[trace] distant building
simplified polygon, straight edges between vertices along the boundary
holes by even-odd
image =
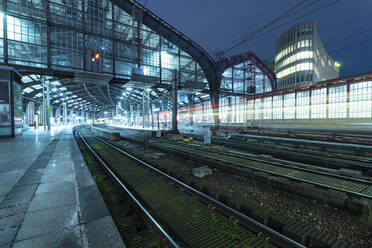
[[[313,20],[307,22],[295,25],[291,28],[278,39],[275,45],[275,72],[278,79],[278,89],[289,88],[295,88],[308,83],[327,80],[339,77],[339,64],[335,64],[335,62],[328,54],[321,42],[318,34],[316,25]]]

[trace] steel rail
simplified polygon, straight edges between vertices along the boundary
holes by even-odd
[[[109,167],[94,150],[86,141],[82,136],[80,132],[81,131],[78,131],[78,135],[79,135],[81,139],[92,153],[106,169],[112,176],[116,181],[128,194],[132,199],[140,208],[151,221],[160,231],[173,247],[178,248],[180,247],[164,229],[155,219],[149,212],[139,201],[130,191],[115,174]]]
[[[207,158],[213,160],[229,164],[232,164],[237,166],[246,168],[261,172],[264,172],[269,174],[272,175],[289,179],[293,181],[302,182],[310,184],[317,186],[321,188],[330,189],[338,191],[345,193],[349,195],[355,196],[359,198],[364,198],[371,199],[372,201],[372,196],[348,190],[342,189],[332,186],[327,185],[320,183],[314,182],[304,179],[297,178],[292,176],[283,175],[279,173],[274,172],[264,169],[257,168],[246,165],[241,164],[223,159],[220,159],[206,155],[204,155],[192,152],[187,152],[189,153],[198,156]],[[162,145],[158,145],[159,148]]]
[[[231,154],[224,152],[218,154],[221,154],[231,156],[257,162],[268,164],[285,168],[293,169],[310,173],[341,179],[348,181],[353,182],[369,185],[372,185],[372,181],[356,178],[340,175],[329,173],[308,168],[299,167],[291,165],[288,165],[276,162],[263,160],[255,158],[252,158],[248,157],[248,158],[240,156],[236,154]],[[194,149],[213,153],[213,151],[209,151],[201,148],[196,147],[192,147],[192,149]],[[150,145],[159,146],[165,146],[160,144],[159,143],[159,142],[151,142]],[[127,137],[130,139],[135,139],[129,137],[133,135],[127,135],[123,137]],[[306,166],[310,166],[312,165],[303,164]],[[239,164],[242,166],[246,166],[247,165]],[[177,146],[178,145],[172,144],[173,146]],[[281,161],[285,162],[285,159]],[[139,139],[135,140],[138,142]],[[287,162],[291,162],[293,161],[289,161]]]
[[[283,145],[279,144],[281,145],[274,144],[273,149],[277,150],[279,149],[281,150],[285,150],[289,152],[300,154],[304,154],[309,156],[313,156],[318,158],[325,157],[323,158],[328,158],[336,160],[344,160],[342,161],[349,163],[347,164],[353,165],[353,163],[360,163],[359,167],[369,167],[363,164],[371,163],[372,159],[365,159],[356,157],[348,158],[342,157],[340,158],[334,155],[330,154],[318,154],[310,149],[306,150],[302,149],[304,148],[298,148],[301,150],[294,150],[293,148]],[[356,147],[356,146],[368,149],[371,149],[372,147],[367,145],[352,144],[348,144],[340,143],[342,145],[352,146]],[[252,144],[241,142],[243,141],[236,140],[232,140],[233,143],[248,146],[252,146]],[[221,141],[224,143],[228,145],[228,142]],[[338,143],[336,142],[327,142],[330,143]],[[275,145],[280,147],[274,147]],[[315,141],[318,142],[323,142],[321,141]],[[267,137],[271,137],[269,136],[264,136]],[[272,137],[275,138],[279,138],[277,137]]]
[[[221,208],[226,210],[255,227],[259,229],[263,232],[271,237],[276,242],[272,242],[282,247],[286,247],[305,248],[303,245],[291,239],[268,227],[253,219],[226,205],[211,197],[206,194],[199,191],[188,185],[169,175],[164,172],[141,160],[132,155],[127,152],[100,138],[94,134],[88,131],[92,136],[99,140],[103,143],[111,147],[116,150],[120,153],[129,157],[139,163],[162,175],[163,176],[172,181],[201,197],[206,199]]]
[[[343,179],[347,181],[352,181],[358,183],[369,185],[372,185],[372,181],[356,178],[340,175],[330,173],[308,168],[294,166],[292,165],[288,165],[272,161],[268,161],[260,159],[247,157],[243,157],[236,154],[232,154],[224,152],[220,153],[221,154],[229,156],[234,156],[234,157],[243,159],[272,165],[286,168],[293,169],[320,175],[337,178],[339,179]],[[194,149],[213,153],[213,151],[204,150],[204,149],[196,147],[192,147],[192,149]],[[301,163],[305,166],[312,166],[307,164]],[[159,145],[158,141],[157,143],[151,143],[154,144]],[[285,160],[280,159],[284,162],[283,163],[287,161]],[[293,161],[289,161],[287,162],[291,162]],[[317,167],[320,168],[322,167]]]
[[[306,140],[303,138],[291,138],[278,136],[260,135],[254,134],[250,134],[250,136],[260,136],[266,138],[271,138],[278,139],[283,138],[291,140],[298,140],[310,142],[328,143],[332,143],[336,145],[343,145],[355,147],[356,146],[363,148],[370,149],[372,149],[372,145],[367,145],[352,143],[347,143],[331,141],[313,140]],[[318,157],[323,156],[321,157],[326,157],[334,159],[341,159],[349,162],[370,163],[372,159],[365,159],[356,157],[350,158],[337,158],[337,157],[330,154],[321,154],[319,155],[311,151],[303,151],[299,152],[291,149],[290,148],[282,145],[278,145],[280,146],[284,149],[295,153],[317,156]],[[236,144],[240,144],[245,145],[252,146],[252,144],[246,143],[244,143],[238,140],[233,140],[232,142]],[[199,135],[188,133],[184,134],[186,135],[190,135],[196,138],[197,139],[201,139],[203,138]],[[218,141],[228,145],[229,143],[225,141]],[[237,135],[237,137],[246,137],[248,136],[241,135]],[[360,165],[360,166],[365,167],[364,165]],[[217,139],[220,137],[216,137]],[[278,149],[280,148],[276,148],[274,149]]]

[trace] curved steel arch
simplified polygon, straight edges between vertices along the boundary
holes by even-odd
[[[252,63],[264,73],[269,79],[271,84],[272,90],[273,91],[277,89],[277,82],[275,74],[256,54],[251,51],[245,53],[229,57],[221,60],[222,61],[217,62],[217,70],[216,68],[217,74],[221,77],[222,77],[222,73],[227,69],[231,67],[242,63],[246,61],[250,61]]]

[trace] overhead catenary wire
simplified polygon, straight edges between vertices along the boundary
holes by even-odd
[[[345,36],[344,36],[336,40],[330,41],[332,42],[328,42],[324,45],[327,46],[328,46],[335,43],[344,41],[345,40],[351,39],[353,38],[369,32],[370,31],[372,31],[372,27],[371,27],[367,29],[364,29],[364,30]]]
[[[293,21],[298,21],[298,19],[305,17],[312,14],[316,12],[324,9],[340,1],[341,0],[335,0],[331,2],[315,9],[302,15],[292,19],[291,20],[287,22],[277,26],[269,30],[264,33],[262,33],[259,35],[249,40],[251,40],[260,37],[273,31],[277,29],[287,25],[288,24],[295,22]]]
[[[351,45],[340,48],[330,52],[331,53],[333,54],[336,53],[343,51],[348,50],[352,48],[364,45],[370,43],[372,43],[372,39],[370,40],[369,40],[361,42]]]
[[[251,36],[240,41],[240,42],[225,50],[222,52],[226,53],[232,50],[246,42],[260,37],[273,31],[277,30],[277,29],[299,20],[299,19],[307,16],[324,9],[330,6],[335,4],[342,0],[334,0],[325,4],[306,13],[296,17],[282,24],[278,25],[263,33],[257,33],[253,36]],[[319,2],[319,0],[317,1],[312,3],[307,5],[307,6],[311,6],[315,4],[313,3]],[[289,15],[293,15],[290,13],[288,13],[287,16]],[[303,8],[304,9],[306,6]]]
[[[217,51],[223,49],[225,47],[230,45],[243,39],[253,33],[252,31],[251,33],[250,33],[239,38],[229,42],[211,51]],[[301,8],[296,12],[293,11],[293,12],[287,14],[286,17],[290,16],[303,10],[314,5],[315,4],[321,1],[322,0],[317,0],[315,1],[310,3],[306,5]]]
[[[218,50],[232,43],[239,42],[245,42],[243,41],[253,36],[257,34],[263,30],[267,28],[273,24],[277,22],[281,19],[284,18],[297,8],[309,0],[302,0],[302,1],[291,8],[279,16],[274,19],[269,23],[260,28],[255,31],[251,32],[251,33],[240,38],[235,40],[232,42],[223,46],[215,50]],[[230,50],[234,48],[228,48],[225,52]],[[240,40],[244,40],[242,41]]]
[[[274,19],[269,23],[262,27],[256,30],[233,41],[219,48],[219,49],[224,47],[225,46],[229,45],[232,43],[238,42],[238,41],[246,39],[246,37],[251,37],[251,36],[256,34],[273,24],[283,18],[287,16],[298,7],[307,1],[308,0],[304,0],[302,1],[279,16]]]

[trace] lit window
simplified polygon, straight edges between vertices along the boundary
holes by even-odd
[[[276,96],[274,96],[273,99],[273,104],[272,108],[273,114],[273,119],[282,119],[282,96],[280,95]]]
[[[328,117],[331,118],[345,118],[346,116],[347,110],[346,106],[347,94],[347,90],[346,85],[342,86],[334,87],[329,88],[328,103],[329,101],[328,110]]]
[[[311,118],[313,119],[326,118],[327,110],[327,89],[323,88],[325,89],[321,89],[313,90],[311,93]]]
[[[308,119],[309,117],[309,91],[305,91],[303,92],[298,92],[296,96],[296,119]]]
[[[272,119],[272,97],[267,97],[263,99],[263,119]]]
[[[295,93],[290,93],[292,94],[285,94],[284,96],[283,107],[284,119],[294,119],[295,117]]]
[[[371,81],[362,82],[353,84],[350,85],[350,102],[349,117],[352,118],[370,118],[371,116],[372,92],[372,81]]]

